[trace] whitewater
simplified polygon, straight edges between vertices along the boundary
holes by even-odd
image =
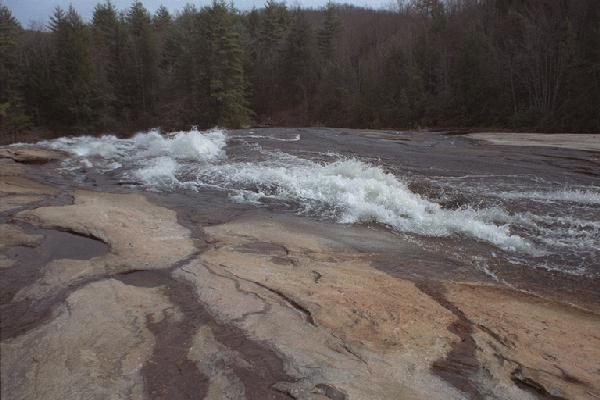
[[[72,156],[63,162],[62,169],[64,173],[76,174],[91,167],[100,172],[115,174],[123,180],[140,184],[147,190],[163,192],[176,191],[201,191],[207,188],[222,190],[228,193],[231,201],[263,206],[276,201],[286,203],[298,213],[343,224],[378,224],[398,233],[423,238],[451,238],[459,243],[465,238],[489,246],[505,254],[507,259],[527,262],[550,269],[559,268],[565,254],[571,257],[583,254],[591,261],[600,250],[600,222],[584,214],[584,218],[572,215],[558,215],[546,209],[513,211],[505,205],[524,200],[539,203],[574,204],[580,207],[593,207],[600,204],[600,190],[595,187],[581,189],[557,188],[513,192],[504,190],[489,193],[486,199],[496,199],[491,205],[464,204],[453,208],[444,206],[436,197],[411,191],[409,185],[419,178],[407,173],[391,172],[371,158],[328,152],[326,158],[303,158],[296,149],[301,148],[304,139],[301,134],[269,135],[253,133],[242,134],[216,129],[204,132],[193,129],[164,135],[158,130],[140,133],[128,139],[121,139],[114,136],[62,138],[38,143],[43,146],[68,152]],[[452,181],[441,178],[433,182],[442,190]],[[570,269],[570,273],[585,274],[591,272],[584,266]]]

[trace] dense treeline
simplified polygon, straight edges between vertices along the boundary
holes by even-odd
[[[415,0],[399,3],[394,10],[373,10],[331,3],[321,10],[289,9],[285,4],[269,0],[263,9],[241,13],[222,1],[215,0],[210,7],[198,8],[191,4],[173,16],[163,6],[152,15],[136,0],[128,10],[119,11],[109,2],[98,4],[91,20],[86,24],[73,8],[56,10],[46,27],[23,29],[7,7],[0,7],[0,116],[3,132],[22,132],[38,126],[52,131],[86,132],[127,131],[158,126],[170,129],[198,126],[242,126],[250,124],[315,125],[358,127],[496,127],[575,131],[600,131],[600,0]]]

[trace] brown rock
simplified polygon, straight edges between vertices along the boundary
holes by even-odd
[[[66,154],[59,151],[35,148],[3,147],[5,148],[0,148],[0,158],[7,158],[19,163],[30,164],[44,164],[48,162],[61,160],[66,158]]]
[[[42,200],[48,196],[54,195],[59,192],[50,186],[42,184],[21,176],[0,175],[0,212],[8,212],[31,204]]]
[[[7,268],[13,266],[15,261],[7,257],[3,252],[8,248],[15,246],[37,246],[44,237],[41,235],[35,235],[27,234],[23,229],[18,226],[10,224],[0,224],[0,268]]]
[[[493,374],[495,379],[507,385],[512,381],[546,395],[569,399],[596,399],[600,397],[600,316],[566,305],[545,300],[507,289],[486,286],[447,284],[447,296],[477,327],[475,339],[482,349],[478,355],[485,367]]]
[[[59,207],[45,207],[18,213],[16,218],[40,227],[66,230],[102,240],[110,246],[110,254],[90,260],[56,260],[45,266],[39,281],[17,294],[16,299],[28,297],[41,298],[74,281],[96,275],[120,273],[133,270],[164,269],[189,256],[195,251],[189,230],[178,224],[175,212],[148,202],[142,195],[132,194],[117,194],[82,191],[77,191],[74,196],[74,205]]]
[[[175,275],[186,278],[196,286],[198,297],[219,321],[234,324],[256,340],[267,343],[283,356],[287,373],[298,380],[294,383],[278,383],[278,389],[300,399],[312,399],[342,395],[349,399],[443,399],[462,398],[461,394],[430,372],[430,363],[446,354],[457,337],[446,329],[455,319],[453,315],[409,282],[393,278],[372,268],[358,255],[344,245],[292,225],[274,220],[254,219],[206,228],[215,243],[215,248],[203,254],[198,261],[180,268]],[[273,258],[274,249],[282,249],[297,262],[284,265]],[[248,249],[267,248],[263,254]],[[315,280],[315,271],[321,277]]]
[[[21,228],[19,226],[10,224],[0,224],[0,250],[15,246],[27,246],[32,247],[36,246],[40,243],[43,238],[43,235],[28,234]]]
[[[172,311],[167,315],[165,310],[172,310],[173,306],[157,289],[128,286],[116,280],[106,280],[84,286],[69,296],[52,321],[16,338],[2,342],[1,349],[2,398],[11,399],[51,400],[82,399],[144,399],[144,384],[141,372],[143,364],[151,357],[154,344],[153,336],[146,327],[146,318],[156,321],[166,317],[173,318],[178,316]]]

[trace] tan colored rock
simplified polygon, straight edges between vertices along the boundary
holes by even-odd
[[[5,159],[0,161],[0,176],[16,176],[21,175],[25,173],[25,167],[11,160]]]
[[[360,255],[318,236],[292,231],[289,225],[278,225],[272,220],[254,220],[206,228],[206,232],[219,242],[218,248],[202,255],[202,259],[240,277],[266,286],[299,303],[308,310],[317,324],[326,326],[338,335],[352,341],[377,348],[388,349],[396,346],[422,348],[431,346],[443,336],[450,342],[454,340],[454,335],[448,333],[446,329],[455,319],[452,314],[414,286],[411,282],[392,278],[388,275],[368,266]],[[250,244],[268,240],[287,249],[288,258],[274,257],[260,253],[239,252],[240,243]]]
[[[196,334],[193,339],[192,347],[190,348],[188,358],[195,362],[200,372],[209,379],[208,393],[203,400],[225,400],[229,399],[242,400],[246,399],[244,388],[243,384],[235,374],[233,370],[233,366],[240,366],[243,368],[249,369],[253,367],[247,362],[237,353],[229,349],[216,340],[212,332],[208,326],[203,326]]]
[[[11,159],[16,162],[30,164],[43,164],[48,162],[61,160],[66,158],[66,154],[62,152],[53,150],[34,148],[29,147],[27,148],[5,147],[0,149],[0,158],[4,158]]]
[[[41,201],[47,196],[55,195],[58,191],[54,188],[29,179],[23,176],[26,171],[24,166],[13,161],[13,158],[27,157],[21,150],[9,148],[2,148],[0,151],[0,212],[9,212]],[[39,151],[35,157],[42,157],[44,150]],[[50,152],[49,156],[55,152]]]
[[[29,246],[31,247],[39,245],[43,238],[43,235],[35,235],[27,234],[23,229],[18,226],[10,224],[0,224],[0,268],[6,268],[14,266],[15,261],[7,257],[2,252],[8,248],[15,246]]]
[[[40,201],[48,196],[55,195],[58,191],[50,186],[42,184],[21,176],[0,175],[0,212],[8,212]]]
[[[482,140],[496,145],[517,146],[552,147],[591,151],[600,151],[600,134],[554,134],[532,133],[504,132],[487,132],[483,133],[475,133],[467,135],[473,139]]]
[[[45,199],[45,196],[23,195],[24,196],[16,195],[8,195],[6,196],[0,196],[0,212],[6,212],[18,210],[22,207],[30,206]]]
[[[26,246],[33,247],[38,245],[44,237],[42,235],[32,234],[28,234],[19,226],[11,224],[0,224],[0,250],[15,246]]]
[[[5,195],[9,194],[26,195],[53,195],[58,192],[56,189],[50,186],[39,183],[24,177],[16,176],[2,176],[0,179],[0,193]]]
[[[199,298],[219,321],[234,324],[256,340],[267,343],[283,355],[287,373],[297,379],[297,383],[279,383],[278,388],[299,399],[321,399],[325,389],[338,391],[351,399],[444,399],[463,398],[462,394],[432,374],[430,368],[431,362],[445,355],[458,338],[446,329],[456,318],[409,282],[392,278],[372,268],[360,257],[342,244],[311,233],[296,231],[294,227],[274,220],[255,219],[206,228],[215,242],[215,248],[203,254],[199,260],[179,269],[175,276],[184,277],[194,283]],[[283,247],[288,255],[283,257],[274,251],[260,251],[268,248],[267,243],[273,248]]]
[[[110,253],[90,260],[55,260],[43,268],[40,280],[17,294],[16,299],[29,298],[41,298],[73,281],[100,274],[110,274],[139,269],[164,269],[191,255],[195,250],[189,230],[178,224],[175,212],[148,202],[144,196],[136,194],[117,194],[83,191],[79,191],[74,194],[74,205],[59,207],[45,207],[18,213],[16,218],[40,227],[58,229],[64,229],[102,240],[110,246]]]
[[[81,288],[70,295],[53,320],[19,337],[2,342],[1,349],[2,398],[15,400],[120,399],[144,399],[144,385],[141,370],[153,353],[154,337],[146,327],[146,319],[156,322],[166,317],[165,310],[172,310],[172,303],[157,289],[128,286],[116,280],[106,280],[90,284]],[[169,318],[177,317],[172,313]]]
[[[499,382],[510,382],[511,378],[528,384],[557,397],[569,399],[600,399],[600,316],[586,311],[505,289],[486,286],[447,284],[447,298],[458,307],[477,327],[475,338],[482,349],[478,355],[483,361],[484,366],[493,373]]]

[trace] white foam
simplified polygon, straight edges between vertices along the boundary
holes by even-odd
[[[179,181],[176,176],[176,173],[179,166],[177,162],[171,158],[167,157],[160,157],[151,161],[149,165],[136,170],[133,175],[146,184],[155,186],[176,185]]]
[[[276,141],[289,142],[295,142],[300,141],[301,137],[300,134],[296,134],[296,135],[290,138],[281,138],[273,136],[264,135],[260,135],[254,134],[251,132],[248,134],[237,135],[233,135],[229,136],[232,138],[239,139],[263,139]]]
[[[351,223],[373,221],[388,225],[396,230],[430,236],[446,236],[456,233],[462,233],[493,244],[507,250],[534,251],[533,246],[526,240],[510,233],[509,225],[496,225],[488,213],[470,209],[448,210],[410,191],[405,184],[397,179],[394,175],[386,173],[379,167],[371,166],[355,159],[340,160],[326,165],[298,159],[296,163],[290,163],[292,155],[281,155],[287,162],[283,165],[273,165],[269,163],[236,163],[221,165],[205,172],[210,179],[223,181],[227,187],[247,189],[254,186],[257,193],[265,193],[272,197],[299,202],[307,209],[314,208],[321,209],[324,205],[335,210],[338,221],[342,223]],[[239,200],[247,199],[253,202],[257,201],[257,196],[240,193],[235,198]]]
[[[206,133],[202,133],[196,130],[177,132],[172,133],[167,137],[162,136],[159,132],[153,131],[136,135],[133,139],[135,147],[144,151],[143,155],[151,157],[167,155],[175,159],[182,159],[206,162],[220,158],[224,155],[224,150],[226,139],[225,134],[220,130],[216,129]]]
[[[83,166],[94,166],[104,170],[116,169],[125,163],[140,163],[145,167],[148,162],[152,163],[152,159],[160,157],[167,157],[177,160],[186,160],[206,163],[223,157],[226,140],[224,133],[218,128],[205,133],[195,130],[171,133],[169,137],[162,136],[157,130],[137,134],[132,139],[120,139],[112,135],[106,135],[98,138],[87,136],[68,138],[63,138],[38,143],[39,145],[70,152]],[[162,159],[161,163],[166,167],[166,162]],[[67,160],[68,165],[74,160]]]
[[[65,138],[39,144],[70,152],[74,156],[64,162],[63,167],[66,172],[76,174],[83,168],[95,167],[99,172],[112,171],[122,167],[122,173],[153,189],[170,190],[177,188],[197,190],[209,186],[230,191],[231,199],[236,202],[259,203],[278,201],[298,205],[302,211],[326,218],[333,218],[342,223],[351,223],[372,221],[387,225],[396,231],[436,237],[444,237],[457,234],[467,235],[509,251],[519,251],[536,256],[544,255],[548,252],[597,252],[600,248],[600,225],[583,218],[555,213],[551,207],[548,215],[529,212],[509,213],[501,207],[479,208],[444,209],[439,204],[410,191],[402,180],[378,167],[356,159],[341,159],[339,154],[323,154],[321,158],[332,161],[319,163],[282,152],[266,151],[258,143],[247,144],[260,153],[259,161],[245,162],[231,162],[225,155],[226,135],[219,129],[203,132],[194,130],[163,135],[158,131],[141,133],[130,139],[119,139],[114,136]],[[477,186],[481,194],[519,199],[531,199],[542,202],[572,201],[581,204],[579,208],[600,203],[600,194],[595,187],[574,187],[560,191],[498,192],[484,186],[484,181]]]
[[[115,157],[119,152],[119,148],[117,147],[118,139],[113,135],[106,135],[98,138],[89,136],[83,136],[75,138],[62,138],[51,141],[48,141],[40,143],[54,149],[65,150],[81,158],[98,157],[107,159]]]

